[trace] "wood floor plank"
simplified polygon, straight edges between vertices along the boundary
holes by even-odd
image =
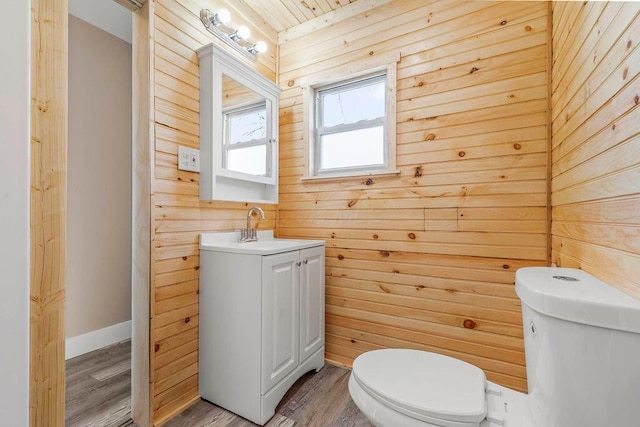
[[[117,375],[130,371],[131,367],[131,362],[130,357],[128,357],[101,370],[91,375],[92,378],[99,381],[104,381]]]

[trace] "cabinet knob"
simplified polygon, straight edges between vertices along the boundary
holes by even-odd
[[[305,265],[308,264],[308,259],[306,259],[303,261]]]
[[[295,264],[299,267],[300,267],[302,263],[299,261]]]

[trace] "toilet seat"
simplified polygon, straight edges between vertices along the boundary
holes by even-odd
[[[486,378],[482,370],[468,363],[443,355],[416,350],[400,349],[386,349],[371,351],[363,354],[354,361],[352,374],[354,379],[363,390],[384,405],[411,417],[438,425],[447,426],[477,426],[487,416],[487,403],[485,394]]]

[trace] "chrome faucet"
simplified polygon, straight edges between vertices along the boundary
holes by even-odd
[[[259,207],[255,206],[250,208],[247,214],[247,218],[246,229],[240,230],[240,235],[239,242],[250,242],[258,240],[256,228],[251,228],[251,219],[254,212],[258,212],[263,221],[265,217],[264,211]]]

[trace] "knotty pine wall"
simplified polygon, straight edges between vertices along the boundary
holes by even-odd
[[[640,299],[640,180],[640,42],[640,2],[553,2],[553,52],[552,101],[553,131],[552,204],[553,262],[561,266],[581,268],[635,297]]]
[[[394,1],[384,6],[280,45],[281,124],[280,183],[277,230],[278,236],[327,239],[326,276],[326,359],[348,366],[361,352],[382,347],[404,347],[430,350],[460,358],[484,369],[490,380],[522,390],[526,389],[520,305],[514,291],[514,271],[522,266],[539,266],[547,264],[547,161],[548,155],[547,100],[548,4],[539,2]],[[304,157],[302,90],[298,80],[310,81],[316,76],[336,77],[336,72],[369,59],[399,52],[397,75],[397,177],[350,178],[337,181],[302,181]]]
[[[157,425],[170,418],[199,396],[198,391],[198,235],[204,232],[239,229],[245,226],[247,209],[253,204],[240,203],[204,202],[199,201],[199,174],[177,170],[177,146],[199,147],[199,68],[196,50],[215,39],[205,29],[199,18],[200,9],[207,8],[215,10],[223,5],[231,10],[234,27],[244,24],[249,25],[255,39],[263,39],[269,44],[269,53],[261,56],[257,63],[247,62],[275,82],[276,33],[259,18],[231,3],[199,0],[155,0],[151,5],[152,9],[149,30],[152,39],[151,74],[153,95],[152,132],[155,146],[151,188],[152,193],[151,284],[151,410],[153,423]],[[266,215],[266,221],[254,220],[261,229],[275,229],[275,205],[262,205]]]

